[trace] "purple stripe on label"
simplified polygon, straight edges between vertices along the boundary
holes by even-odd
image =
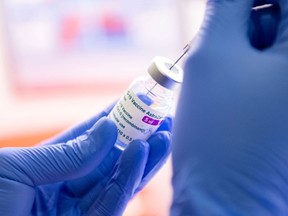
[[[152,118],[148,116],[144,116],[142,119],[142,122],[144,122],[151,125],[156,126],[161,124],[162,122],[162,120],[157,120]]]

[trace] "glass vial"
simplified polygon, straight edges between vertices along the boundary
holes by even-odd
[[[178,86],[182,83],[183,77],[183,70],[177,65],[170,69],[174,62],[166,58],[158,56],[153,59],[151,64],[148,69],[148,74],[149,75],[137,78],[132,82],[122,97],[109,114],[109,118],[113,120],[117,126],[118,130],[118,138],[115,146],[122,150],[132,141],[135,139],[147,140],[158,128],[169,113],[174,105],[174,93]]]

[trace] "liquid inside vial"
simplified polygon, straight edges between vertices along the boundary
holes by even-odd
[[[140,100],[148,106],[151,106],[154,102],[150,97],[144,94],[142,94],[138,93],[137,95]]]

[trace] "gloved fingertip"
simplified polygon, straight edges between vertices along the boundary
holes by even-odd
[[[140,158],[140,159],[144,157],[145,158],[147,158],[149,153],[150,146],[149,145],[146,141],[140,140],[135,140],[128,144],[128,145],[123,154],[127,155],[126,157],[128,158],[128,154],[129,156],[130,154],[132,158]]]
[[[80,148],[82,153],[82,157],[92,157],[96,159],[94,160],[100,161],[104,159],[108,153],[112,149],[115,144],[117,137],[117,128],[113,121],[107,118],[107,117],[103,117],[93,125],[91,129],[89,129],[86,133],[81,136],[78,137],[76,142],[79,147]]]
[[[122,155],[120,159],[119,165],[119,169],[122,173],[126,173],[128,175],[137,177],[141,174],[140,180],[142,176],[148,159],[149,154],[149,150],[150,148],[148,143],[144,141],[140,140],[134,140],[127,146]]]
[[[117,127],[114,122],[107,117],[103,117],[89,130],[88,134],[92,137],[90,138],[95,139],[95,142],[100,144],[104,142],[105,143],[112,146],[115,142],[117,138]]]
[[[149,153],[149,145],[147,142],[140,140],[134,140],[126,147],[118,161],[115,171],[113,176],[107,184],[105,188],[101,193],[96,200],[91,206],[88,211],[88,215],[99,215],[103,216],[114,215],[121,215],[125,208],[127,204],[132,197],[140,183],[143,176],[144,171]]]
[[[168,131],[160,131],[152,135],[148,141],[150,144],[150,148],[154,150],[155,149],[159,149],[156,151],[163,152],[169,152],[171,151],[171,147],[172,133]]]
[[[144,173],[145,167],[146,166],[149,154],[149,145],[147,142],[140,140],[134,140],[128,145],[119,159],[118,164],[117,170],[114,174],[112,184],[116,182],[116,186],[122,188],[121,191],[124,191],[126,195],[125,196],[131,197],[140,183]]]
[[[163,122],[160,127],[159,127],[157,131],[169,131],[171,132],[173,128],[173,117],[171,116],[167,116],[163,121]]]
[[[161,168],[166,161],[171,152],[171,138],[172,136],[170,132],[166,131],[162,131],[154,134],[148,141],[150,145],[150,149],[149,156],[145,169],[143,177],[145,178],[148,176],[149,179]]]

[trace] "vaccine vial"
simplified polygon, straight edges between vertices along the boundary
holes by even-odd
[[[147,140],[159,127],[165,118],[170,112],[175,102],[175,90],[181,85],[183,78],[183,70],[177,65],[173,65],[174,62],[164,57],[157,56],[153,59],[151,64],[148,68],[148,74],[145,76],[137,78],[132,82],[122,97],[114,107],[108,117],[113,120],[117,126],[118,130],[118,138],[115,146],[123,151],[130,142],[136,139]]]

